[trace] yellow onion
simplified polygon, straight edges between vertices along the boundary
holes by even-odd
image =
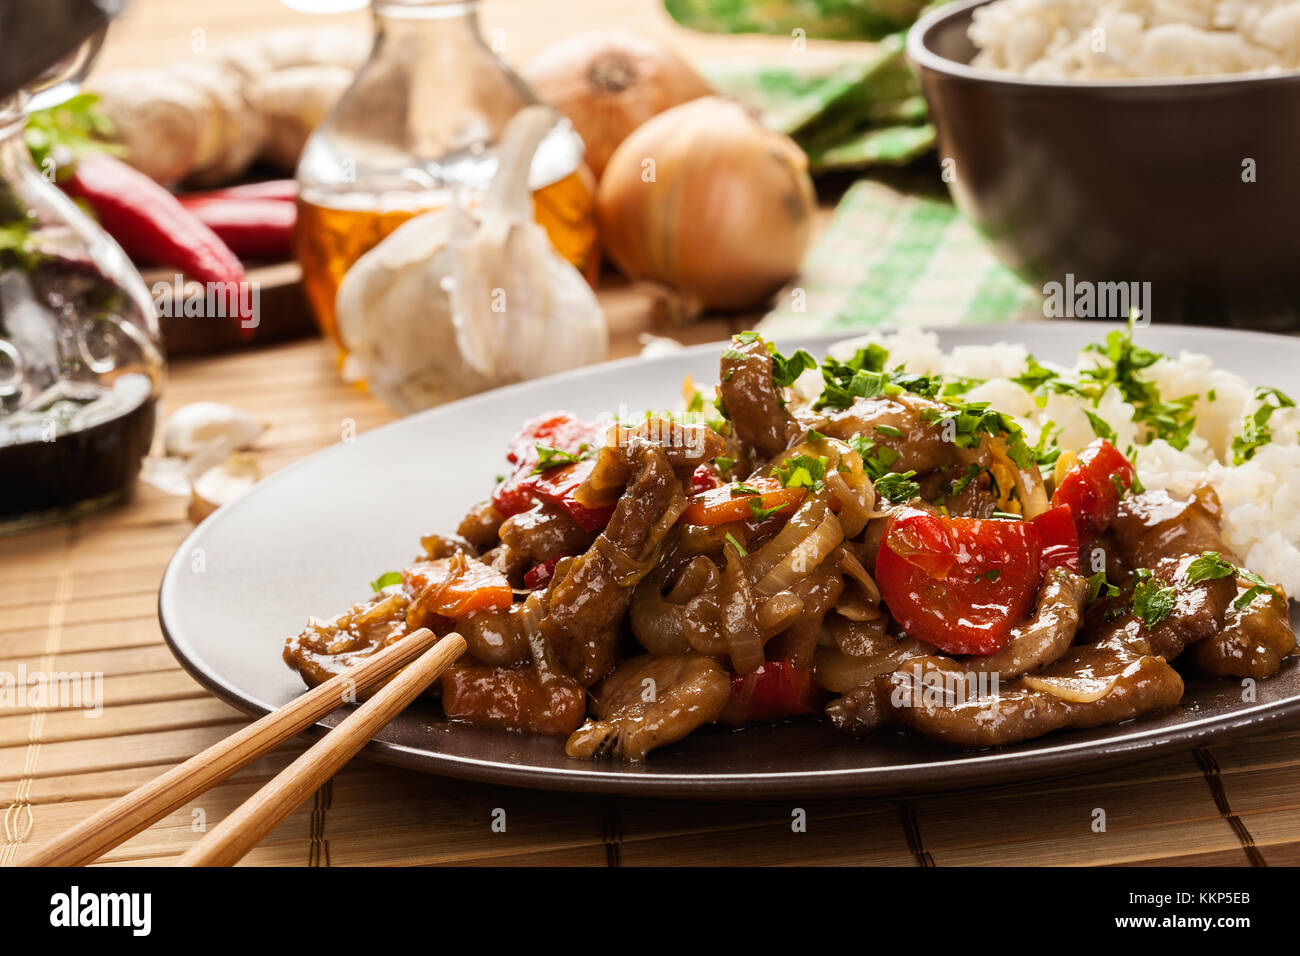
[[[805,155],[789,137],[767,130],[740,105],[715,97],[703,97],[665,111],[635,130],[613,153],[598,189],[597,203],[601,234],[610,257],[628,277],[662,281],[701,306],[720,309],[744,309],[762,304],[797,272],[810,236],[816,201]]]
[[[522,74],[537,94],[568,118],[584,142],[586,163],[599,178],[616,147],[637,127],[664,110],[713,92],[705,80],[682,58],[652,38],[625,31],[598,31],[579,34],[544,51],[528,64]]]

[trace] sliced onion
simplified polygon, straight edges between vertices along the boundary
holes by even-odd
[[[1091,703],[1102,699],[1112,691],[1118,680],[1117,676],[1102,678],[1075,676],[1050,677],[1027,675],[1021,678],[1022,685],[1072,703]]]
[[[914,639],[905,639],[886,652],[868,657],[854,657],[832,648],[818,647],[814,656],[814,681],[820,686],[835,693],[846,693],[865,684],[878,676],[892,672],[908,659],[925,656],[934,652],[933,648]]]
[[[726,641],[732,666],[738,674],[747,674],[753,672],[764,663],[763,640],[760,632],[755,599],[739,556],[733,547],[726,550],[726,566],[723,572],[721,610],[721,631]]]
[[[765,641],[789,627],[804,610],[804,601],[797,595],[789,590],[777,592],[758,608],[758,623]]]
[[[861,532],[870,518],[874,516],[875,493],[872,485],[865,475],[846,475],[838,470],[830,470],[826,477],[826,487],[840,502],[839,518],[844,529],[845,538],[854,538]]]
[[[808,496],[779,533],[748,558],[748,569],[751,581],[757,581],[766,576],[792,549],[821,523],[827,511],[827,504],[821,496]]]
[[[657,571],[638,584],[633,593],[629,607],[628,618],[633,633],[644,647],[652,653],[661,655],[685,652],[692,649],[684,634],[685,608],[689,601],[716,583],[719,577],[718,569],[706,556],[696,556],[684,567],[667,595],[661,592],[666,579],[666,572]]]
[[[990,440],[990,445],[994,458],[1000,463],[1005,466],[1012,476],[1018,498],[1021,504],[1022,515],[1027,520],[1031,520],[1046,511],[1050,505],[1043,480],[1036,464],[1031,464],[1031,471],[1022,470],[1011,460],[1005,439],[999,436]]]
[[[818,567],[844,539],[843,530],[835,513],[827,511],[821,523],[798,543],[782,560],[757,583],[755,589],[760,596],[767,597],[789,588],[802,577]]]

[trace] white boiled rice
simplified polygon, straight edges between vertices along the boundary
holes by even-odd
[[[1144,487],[1186,494],[1203,481],[1214,486],[1224,507],[1224,538],[1246,567],[1281,585],[1290,596],[1300,593],[1300,409],[1280,408],[1268,421],[1273,440],[1242,465],[1232,465],[1231,441],[1240,433],[1244,417],[1260,407],[1253,388],[1274,383],[1249,382],[1226,370],[1215,368],[1208,356],[1184,351],[1175,357],[1166,356],[1144,371],[1166,400],[1197,394],[1195,427],[1186,449],[1178,451],[1161,438],[1135,447],[1138,475]],[[985,379],[962,397],[967,401],[988,401],[996,409],[1015,416],[1033,445],[1047,421],[1062,429],[1057,440],[1063,449],[1077,452],[1097,437],[1083,409],[1090,410],[1114,429],[1120,450],[1136,444],[1139,428],[1133,421],[1134,410],[1113,386],[1104,391],[1096,408],[1080,396],[1051,394],[1041,409],[1023,387],[1010,379],[1026,371],[1028,353],[1022,344],[1006,343],[988,346],[962,346],[944,354],[934,333],[903,329],[844,341],[831,346],[830,354],[844,361],[870,341],[890,350],[889,368],[902,364],[910,371]],[[820,374],[807,371],[796,386],[810,400],[821,392]],[[1082,352],[1072,372],[1096,363],[1097,355]]]
[[[1295,0],[1000,0],[975,9],[968,35],[978,50],[974,65],[1042,79],[1111,79],[1202,76],[1219,74],[1264,73],[1300,68],[1300,3]]]

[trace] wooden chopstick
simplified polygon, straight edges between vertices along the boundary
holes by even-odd
[[[78,866],[86,864],[248,764],[288,740],[363,691],[389,677],[433,646],[438,637],[427,629],[421,628],[339,675],[332,678],[119,799],[40,847],[25,864],[32,866]]]
[[[203,837],[176,862],[176,866],[229,866],[234,864],[367,744],[378,732],[428,687],[467,647],[460,634],[451,633],[405,669],[392,680]]]

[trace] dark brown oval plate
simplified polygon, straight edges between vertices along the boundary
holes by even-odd
[[[652,360],[625,360],[503,389],[404,419],[318,453],[277,473],[200,525],[175,554],[162,581],[159,604],[163,632],[181,664],[214,694],[249,713],[262,714],[289,701],[304,690],[300,680],[281,660],[282,642],[312,615],[330,616],[366,594],[366,582],[412,557],[421,534],[454,528],[468,506],[484,497],[502,466],[504,450],[520,422],[548,409],[567,409],[581,415],[677,405],[683,375],[715,381],[720,346],[701,346]],[[897,731],[854,740],[811,720],[736,731],[704,729],[636,766],[568,759],[559,739],[524,736],[446,722],[435,704],[417,703],[382,731],[363,753],[384,762],[444,775],[519,786],[700,799],[912,792],[999,783],[1058,773],[1078,773],[1176,748],[1188,748],[1300,717],[1300,664],[1292,657],[1279,675],[1257,683],[1253,701],[1239,682],[1190,679],[1181,706],[1164,715],[1086,731],[1055,734],[1013,747],[977,752],[952,751]],[[1173,354],[1183,349],[1211,354],[1219,366],[1295,394],[1300,390],[1300,341],[1258,333],[1154,326],[1138,333],[1144,346]],[[1021,341],[1039,358],[1070,363],[1079,348],[1104,336],[1107,325],[1057,322],[937,330],[943,347]],[[837,335],[782,342],[821,354]],[[340,711],[313,729],[320,734],[343,717]]]

